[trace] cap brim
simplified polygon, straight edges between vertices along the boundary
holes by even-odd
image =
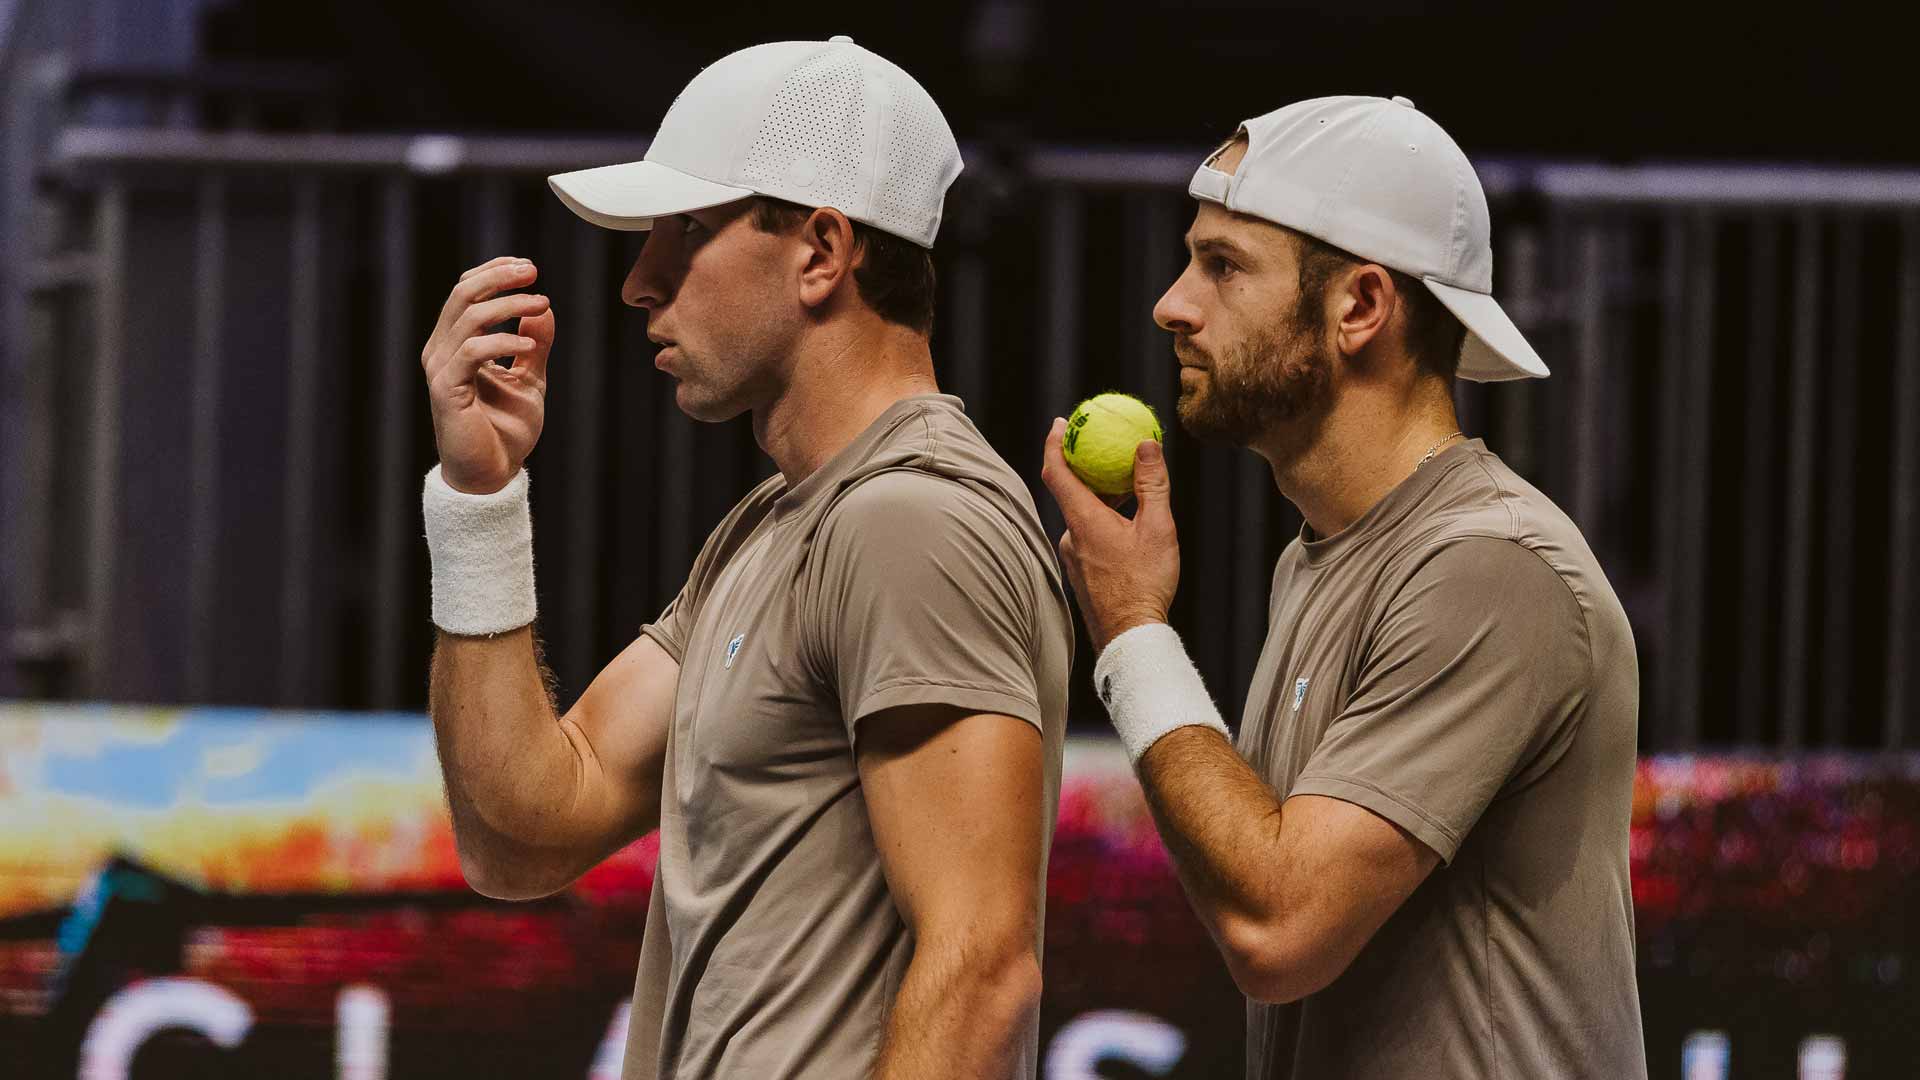
[[[1458,377],[1477,382],[1488,382],[1547,377],[1550,373],[1545,363],[1526,340],[1519,329],[1492,296],[1426,278],[1424,283],[1449,311],[1459,318],[1468,331],[1457,372]]]
[[[714,182],[650,161],[636,161],[549,176],[549,184],[565,205],[583,219],[601,227],[623,231],[649,231],[655,218],[674,215],[740,200],[753,195],[753,190]]]

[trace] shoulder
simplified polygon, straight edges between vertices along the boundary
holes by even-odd
[[[1478,606],[1503,606],[1518,602],[1577,607],[1570,586],[1561,575],[1538,551],[1516,537],[1471,533],[1439,537],[1413,552],[1404,591],[1473,602]]]
[[[822,531],[830,536],[856,532],[865,535],[881,534],[907,539],[953,528],[975,518],[998,517],[987,500],[959,480],[920,468],[902,467],[874,473],[847,487],[826,512]]]
[[[1454,463],[1434,489],[1425,529],[1419,530],[1430,540],[1478,536],[1508,539],[1541,553],[1551,566],[1559,564],[1554,552],[1571,542],[1584,553],[1586,547],[1577,527],[1554,501],[1511,469],[1497,454],[1481,448]]]
[[[1462,564],[1476,559],[1489,566],[1505,565],[1516,574],[1512,589],[1527,587],[1540,594],[1562,594],[1588,618],[1602,627],[1624,622],[1625,617],[1602,567],[1577,525],[1551,498],[1521,477],[1492,452],[1482,450],[1459,463],[1435,492],[1439,497],[1425,526],[1410,536],[1409,553],[1421,566],[1457,544],[1465,549],[1447,553],[1441,565],[1471,577],[1474,568]]]
[[[949,399],[937,398],[923,402],[912,415],[913,421],[904,434],[910,434],[912,446],[921,452],[910,467],[934,477],[958,482],[965,488],[1002,505],[1002,511],[1023,518],[1032,518],[1037,525],[1037,514],[1029,489],[1016,470],[997,452],[957,403]]]
[[[1542,675],[1551,669],[1583,682],[1594,665],[1593,627],[1571,584],[1537,551],[1511,538],[1472,535],[1451,538],[1424,549],[1379,614],[1377,643],[1436,650],[1450,657],[1499,654],[1503,665],[1521,665]]]

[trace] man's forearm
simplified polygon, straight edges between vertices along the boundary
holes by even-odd
[[[524,864],[541,850],[569,846],[569,823],[578,816],[583,764],[577,745],[553,706],[548,675],[540,661],[530,626],[488,638],[439,634],[431,667],[430,709],[457,836],[463,852],[489,862]]]
[[[1194,907],[1219,941],[1225,922],[1258,922],[1273,916],[1278,883],[1286,869],[1281,853],[1281,804],[1271,790],[1221,735],[1204,727],[1182,727],[1158,739],[1139,759],[1137,771],[1159,831]]]
[[[1012,1076],[1037,1015],[1041,984],[1040,971],[1030,945],[995,948],[962,939],[951,943],[921,940],[896,997],[875,1072],[875,1080],[906,1080],[935,1076],[971,1080],[999,1080]]]

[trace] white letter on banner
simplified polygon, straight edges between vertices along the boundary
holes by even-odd
[[[591,1065],[588,1080],[620,1080],[629,1030],[631,999],[626,999],[616,1004],[607,1031]]]
[[[1692,1031],[1684,1040],[1682,1046],[1682,1080],[1727,1080],[1730,1064],[1730,1041],[1725,1031]]]
[[[125,1080],[136,1051],[154,1034],[167,1028],[184,1028],[196,1031],[227,1050],[242,1042],[254,1019],[246,1003],[228,991],[208,982],[189,978],[160,978],[135,982],[109,998],[87,1030],[80,1052],[79,1080]]]
[[[390,1021],[389,999],[381,989],[366,985],[354,985],[343,989],[337,1000],[336,1010],[337,1024],[336,1067],[338,1080],[386,1080]]]
[[[1103,1010],[1083,1014],[1062,1027],[1055,1036],[1046,1059],[1046,1080],[1101,1080],[1097,1067],[1103,1060],[1117,1060],[1134,1065],[1155,1076],[1165,1075],[1178,1062],[1186,1047],[1185,1035],[1177,1028],[1152,1014],[1121,1010]]]

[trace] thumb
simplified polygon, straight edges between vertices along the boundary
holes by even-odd
[[[1165,504],[1170,498],[1170,481],[1161,442],[1149,439],[1138,444],[1135,454],[1133,476],[1134,494],[1143,508],[1156,502]]]
[[[536,343],[536,347],[531,353],[523,355],[515,366],[531,376],[540,380],[543,386],[546,377],[547,363],[555,338],[556,323],[553,311],[550,305],[547,310],[533,316],[523,316],[519,321],[519,333],[531,339]]]
[[[1141,442],[1136,448],[1133,475],[1134,492],[1139,508],[1135,516],[1136,520],[1170,525],[1172,519],[1170,491],[1170,478],[1164,456],[1164,449],[1159,441],[1150,439]]]

